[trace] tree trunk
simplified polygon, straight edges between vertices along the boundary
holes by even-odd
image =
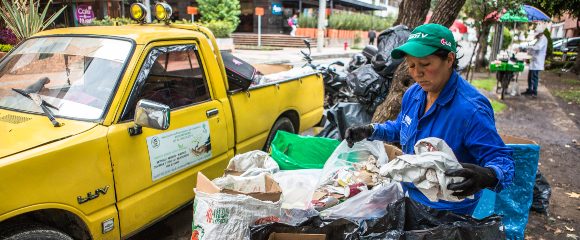
[[[479,29],[479,33],[482,37],[479,37],[479,48],[476,56],[475,69],[477,71],[481,71],[482,68],[485,68],[486,64],[485,63],[485,56],[487,52],[488,43],[487,40],[490,33],[491,22],[487,21],[486,21],[481,24],[481,29]]]
[[[428,12],[431,0],[403,0],[400,4],[399,14],[397,19],[393,25],[403,24],[412,29],[424,23]]]
[[[381,123],[387,120],[395,119],[400,111],[403,94],[414,81],[408,73],[408,68],[405,61],[400,64],[395,72],[389,92],[389,93],[384,102],[378,106],[373,115],[372,122],[377,123]],[[403,0],[400,4],[398,17],[394,24],[395,25],[403,24],[412,29],[424,23],[430,6],[430,0]]]
[[[408,73],[408,67],[405,61],[399,65],[395,72],[389,94],[383,103],[377,107],[377,109],[373,115],[372,122],[377,123],[381,123],[387,120],[392,120],[396,118],[400,112],[403,94],[414,81]],[[415,28],[423,23],[425,19],[430,6],[430,0],[402,0],[399,10],[399,15],[394,25],[403,24],[411,28]],[[441,0],[435,9],[431,22],[438,23],[449,27],[454,21],[466,0]]]
[[[450,27],[454,22],[457,17],[459,12],[465,3],[466,0],[440,0],[436,7],[434,12],[430,20],[431,23],[437,23],[447,27]]]

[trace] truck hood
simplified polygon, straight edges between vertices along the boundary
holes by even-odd
[[[54,127],[46,116],[42,115],[27,114],[8,111],[0,110],[0,143],[3,147],[0,147],[0,158],[1,158],[56,141],[81,133],[95,127],[98,123],[63,119],[56,119],[64,126],[58,127]]]

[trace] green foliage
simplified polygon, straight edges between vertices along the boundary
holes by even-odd
[[[39,1],[34,2],[33,0],[25,1],[27,0],[18,0],[12,1],[2,0],[2,4],[0,7],[0,17],[4,20],[6,27],[10,29],[15,35],[19,41],[21,41],[45,29],[56,20],[56,19],[64,10],[66,6],[58,10],[47,19],[46,18],[48,9],[52,2],[52,0],[47,2],[43,11],[39,13]]]
[[[391,27],[395,19],[391,16],[385,18],[366,14],[355,13],[341,12],[336,12],[331,14],[328,20],[328,27],[326,27],[330,29],[349,30],[365,30],[365,31],[373,29],[377,30],[379,32]]]
[[[7,44],[0,44],[0,52],[9,52],[13,47],[13,45]]]
[[[536,0],[534,1],[529,1],[531,5],[540,9],[549,16],[560,16],[564,13],[569,13],[571,16],[571,18],[580,18],[580,7],[578,7],[578,1],[568,0]]]
[[[543,33],[547,39],[547,44],[546,59],[551,59],[553,56],[553,41],[551,37],[551,32],[546,28]]]
[[[506,50],[512,42],[513,36],[510,31],[507,27],[504,27],[503,30],[503,37],[501,49],[504,50]]]
[[[209,22],[205,22],[201,24],[206,27],[210,30],[211,30],[215,37],[218,38],[228,38],[235,29],[234,25],[230,22],[226,21],[211,21]]]
[[[317,28],[318,20],[317,16],[313,16],[301,15],[298,18],[298,25],[303,28]],[[287,24],[284,26],[288,26]],[[287,19],[284,20],[287,21]]]
[[[98,20],[96,19],[92,21],[89,25],[92,26],[118,26],[132,24],[138,23],[128,18],[110,18],[109,16],[105,16],[105,18]]]
[[[240,21],[239,16],[241,13],[239,0],[197,0],[198,5],[201,16],[201,22],[205,22],[208,23],[214,21],[225,21],[230,23],[234,30],[238,25]]]

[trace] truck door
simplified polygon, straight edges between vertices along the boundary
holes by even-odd
[[[211,91],[212,87],[207,74],[204,70],[203,57],[194,41],[175,41],[171,43],[155,43],[148,46],[140,60],[141,67],[136,69],[133,75],[135,80],[131,92],[118,123],[110,127],[108,138],[113,166],[121,231],[123,237],[134,232],[183,205],[192,199],[196,173],[201,170],[205,174],[215,177],[222,174],[227,164],[227,129],[224,110],[221,103],[215,99]],[[158,130],[143,127],[141,134],[130,136],[128,129],[134,126],[133,118],[136,102],[140,99],[147,99],[168,105],[171,109],[169,130]]]

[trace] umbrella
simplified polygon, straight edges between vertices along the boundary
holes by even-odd
[[[527,5],[523,5],[517,9],[507,10],[507,12],[504,8],[501,12],[495,11],[488,14],[484,19],[485,20],[491,19],[502,22],[524,22],[547,21],[551,21],[550,17],[544,13],[540,10],[532,6]]]
[[[455,20],[451,27],[449,29],[453,32],[466,33],[467,31],[467,26],[462,23],[462,22]]]
[[[527,5],[523,5],[523,8],[527,15],[528,20],[533,21],[549,21],[551,20],[549,16],[540,10],[532,6]]]

